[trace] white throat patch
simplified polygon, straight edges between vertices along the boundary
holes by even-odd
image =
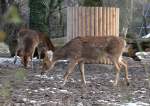
[[[47,50],[47,54],[50,61],[52,61],[53,57],[53,53],[50,49],[48,52]]]

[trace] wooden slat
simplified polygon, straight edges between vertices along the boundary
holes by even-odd
[[[75,23],[75,8],[73,8],[71,9],[72,13],[71,12],[72,16],[72,26],[71,24],[72,28],[72,37],[74,38],[76,32],[74,31],[76,30]]]
[[[95,36],[99,36],[99,30],[98,32],[99,24],[98,26],[99,22],[99,18],[98,20],[99,16],[99,14],[98,9],[100,8],[96,7],[95,8],[95,15],[94,19],[95,17],[94,22],[94,26],[95,24],[94,28],[95,32],[94,30],[95,34]]]
[[[70,7],[68,7],[67,10],[67,41],[71,40],[70,39],[69,37],[71,36],[71,24],[70,26],[71,22],[71,13],[70,15],[71,11],[70,13]]]
[[[102,16],[102,7],[99,7],[99,16],[98,20],[99,18],[98,24],[99,22],[99,29],[98,27],[99,31],[99,36],[102,36],[102,31],[103,33],[102,28],[102,23],[103,25],[102,19],[103,21]]]
[[[113,7],[109,8],[110,10],[110,12],[109,19],[110,17],[109,21],[110,19],[109,26],[109,30],[111,37],[112,35],[113,31],[112,20],[113,22],[112,18],[113,17],[112,14],[111,10],[112,12],[112,8]]]
[[[109,15],[110,11],[109,10],[111,9],[107,8],[106,9],[106,36],[109,36],[110,33],[109,28],[109,22],[110,20]]]
[[[114,8],[114,35],[115,37],[117,35],[116,31],[117,33],[116,28],[116,21],[117,23],[116,16],[116,8]]]
[[[91,6],[91,11],[90,18],[91,16],[90,23],[91,36],[94,36],[95,35],[94,30],[94,14],[95,16],[94,11],[95,11],[93,6],[92,8]]]
[[[82,24],[83,29],[82,32],[83,30],[82,36],[86,36],[86,16],[85,11],[86,13],[85,9],[87,8],[83,7],[82,8],[82,20],[83,18],[82,22],[83,26]]]
[[[76,31],[74,32],[76,32],[74,37],[75,37],[79,35],[78,32],[78,9],[79,8],[75,7],[75,21],[76,19],[75,23]]]
[[[89,36],[91,35],[90,26],[90,7],[87,7],[86,12],[86,17],[87,27],[87,31],[86,35]]]
[[[68,43],[69,39],[69,37],[68,39],[69,35],[69,20],[68,22],[69,16],[69,6],[67,9],[67,35],[66,39]]]
[[[116,17],[116,36],[119,36],[119,8],[116,8],[116,14],[117,12]]]
[[[114,30],[115,26],[115,10],[116,9],[112,8],[112,35],[115,36],[115,28]]]
[[[102,17],[103,21],[102,28],[103,29],[102,32],[102,36],[106,36],[106,7],[103,7],[102,11],[102,15],[103,19]]]
[[[82,13],[81,8],[83,7],[78,7],[78,18],[79,16],[78,21],[78,29],[79,35],[77,36],[82,36]]]

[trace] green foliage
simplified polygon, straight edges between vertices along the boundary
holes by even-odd
[[[86,6],[102,6],[103,2],[103,0],[84,0],[83,5]]]
[[[146,75],[146,76],[148,80],[148,85],[150,89],[150,72],[149,74],[150,65],[147,63],[143,63],[144,68]]]
[[[10,97],[11,93],[11,86],[9,81],[8,81],[4,82],[4,83],[0,89],[0,96],[4,97],[5,99],[9,97]]]
[[[12,5],[11,7],[10,5],[10,7],[4,16],[5,21],[11,23],[19,24],[23,21],[22,20],[19,14],[17,7]]]
[[[126,96],[125,98],[127,102],[131,102],[132,101],[132,97],[130,96]]]
[[[24,81],[22,80],[26,79],[26,70],[22,68],[21,68],[17,70],[15,74],[15,79],[18,81]]]
[[[4,99],[8,99],[11,95],[11,92],[13,88],[12,83],[11,84],[10,79],[5,79],[3,82],[1,87],[0,88],[0,96],[4,98]],[[26,79],[27,74],[25,69],[21,68],[19,68],[19,70],[18,68],[14,74],[13,72],[13,81],[17,83],[15,84],[18,84],[24,80],[25,79]]]

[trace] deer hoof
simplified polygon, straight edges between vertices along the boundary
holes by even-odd
[[[116,87],[118,83],[117,82],[113,82],[113,86]]]
[[[125,84],[128,86],[131,84],[128,82]]]
[[[63,86],[66,84],[66,81],[65,81],[60,85]]]

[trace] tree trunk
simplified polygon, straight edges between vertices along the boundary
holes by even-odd
[[[48,20],[49,8],[49,4],[51,0],[43,0],[45,1],[41,0],[31,0],[29,1],[30,15],[30,20],[29,27],[32,29],[47,33],[48,33]]]
[[[147,27],[146,16],[143,16],[143,22],[144,32],[146,36],[148,34]]]
[[[0,8],[1,12],[0,10],[1,14],[2,16],[5,12],[7,8],[7,5],[6,0],[1,0],[0,3],[1,8],[0,6],[1,10]]]

